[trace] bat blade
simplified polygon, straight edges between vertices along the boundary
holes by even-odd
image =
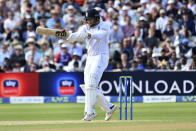
[[[41,27],[37,27],[36,29],[36,33],[38,34],[50,36],[62,37],[66,37],[66,31],[63,32],[62,30],[58,29],[53,29]]]

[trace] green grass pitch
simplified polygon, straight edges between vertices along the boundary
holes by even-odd
[[[65,103],[63,104],[0,104],[0,131],[8,131],[12,130],[16,131],[18,130],[23,131],[27,130],[36,131],[57,130],[59,131],[67,129],[73,129],[78,128],[83,129],[83,127],[106,127],[104,128],[111,127],[120,127],[123,129],[124,127],[131,128],[139,131],[141,127],[147,128],[144,130],[148,130],[147,127],[161,125],[156,131],[192,131],[196,131],[196,103],[136,103],[133,104],[133,121],[127,121],[129,122],[121,121],[123,122],[117,121],[119,118],[119,112],[117,110],[112,118],[111,122],[100,121],[104,120],[105,114],[97,105],[96,107],[96,111],[98,115],[95,119],[95,122],[88,122],[84,123],[80,121],[83,117],[84,104],[78,103]],[[49,123],[50,124],[43,124],[9,125],[3,125],[2,123],[6,121],[12,121],[12,123],[20,121],[27,121],[31,122],[40,121],[49,121],[54,122],[53,124]],[[161,126],[165,127],[164,124],[173,128],[168,128],[164,130]],[[188,127],[186,129],[182,128],[178,129],[178,126],[183,126],[183,125]],[[55,123],[55,121],[61,121],[66,123],[63,124]],[[73,121],[73,123],[69,122],[68,124],[66,121]],[[152,130],[156,130],[156,128],[152,128]],[[128,120],[129,118],[129,112],[128,114]],[[177,127],[175,129],[175,123]],[[124,111],[123,114],[124,117]]]

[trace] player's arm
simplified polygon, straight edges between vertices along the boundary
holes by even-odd
[[[46,28],[42,27],[37,27],[36,29],[36,33],[38,34],[50,36],[54,36],[67,39],[70,42],[79,41],[83,41],[88,35],[86,32],[85,34],[84,27],[78,31],[73,33],[70,31],[57,29]]]
[[[69,33],[69,37],[68,35],[67,39],[69,42],[80,41],[84,41],[88,36],[88,32],[87,34],[84,28],[86,27],[83,26],[81,27],[80,27],[78,31],[73,33]]]

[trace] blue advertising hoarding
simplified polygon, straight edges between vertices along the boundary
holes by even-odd
[[[119,94],[119,76],[132,76],[133,78],[133,92],[134,96],[153,95],[174,95],[181,96],[196,95],[196,80],[195,76],[196,72],[148,72],[138,71],[136,72],[104,72],[103,76],[100,82],[99,87],[102,91],[104,95],[111,96],[118,96]],[[39,76],[39,90],[40,96],[79,96],[84,95],[82,91],[79,86],[79,85],[84,83],[83,76],[83,72],[68,73],[66,72],[61,72],[59,73],[40,73]],[[128,89],[128,96],[130,90]],[[130,84],[128,82],[128,87],[129,87]],[[123,87],[123,92],[124,90],[124,85]]]
[[[133,92],[134,96],[153,95],[175,95],[179,96],[186,95],[196,95],[196,72],[149,72],[138,71],[134,72],[106,72],[104,73],[101,81],[99,86],[102,90],[105,95],[113,96],[117,96],[119,93],[119,76],[132,76],[133,78]],[[129,93],[129,87],[128,89],[128,95]]]
[[[83,73],[75,73],[61,72],[59,73],[40,73],[39,76],[39,95],[42,96],[67,96],[71,97],[79,95],[83,95],[83,93],[82,91],[79,87],[79,85],[84,83],[83,80]]]
[[[196,96],[177,96],[176,98],[176,102],[196,102]]]

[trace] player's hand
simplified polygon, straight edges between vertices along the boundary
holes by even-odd
[[[66,32],[65,28],[64,30],[63,28],[62,33]]]
[[[61,37],[66,37],[67,35],[66,30],[64,29],[62,30],[56,31],[56,35],[54,36]]]
[[[91,38],[91,34],[89,32],[87,38],[90,39]]]

